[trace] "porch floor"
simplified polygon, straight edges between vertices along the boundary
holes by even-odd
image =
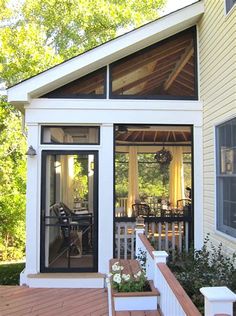
[[[105,289],[64,289],[32,288],[16,286],[0,286],[0,316],[7,316],[13,315],[22,316],[38,316],[42,315],[47,316],[60,316],[58,315],[69,316],[77,315],[84,316],[97,316],[108,315],[108,304],[107,293]]]

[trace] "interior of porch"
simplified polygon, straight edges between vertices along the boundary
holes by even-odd
[[[120,257],[132,257],[134,237],[134,223],[139,215],[144,218],[146,225],[146,233],[152,241],[153,245],[158,249],[173,250],[179,250],[188,249],[190,244],[193,240],[192,173],[193,173],[192,162],[192,127],[186,125],[182,126],[176,125],[116,125],[115,130],[116,135],[115,158],[115,233],[116,245],[115,256]]]

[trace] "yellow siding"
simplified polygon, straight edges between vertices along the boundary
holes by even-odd
[[[203,117],[203,148],[204,158],[203,162],[204,192],[204,235],[210,232],[212,242],[217,246],[221,241],[227,248],[228,255],[236,250],[236,239],[232,238],[227,238],[220,234],[215,232],[215,172],[214,168],[215,162],[214,133],[214,126],[228,119],[236,116],[236,5],[227,16],[225,15],[224,0],[205,0],[205,13],[198,26],[199,42],[199,58],[200,63],[199,67],[200,83],[200,97],[204,104]]]

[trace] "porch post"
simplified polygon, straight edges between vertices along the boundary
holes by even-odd
[[[27,157],[27,178],[26,201],[26,261],[25,274],[34,273],[40,272],[39,271],[40,241],[40,221],[39,198],[39,181],[40,183],[38,168],[41,159],[39,150],[38,146],[39,142],[38,135],[38,124],[27,124],[28,132],[28,139],[27,141],[28,147],[31,146],[36,150],[36,156],[32,157]],[[24,276],[21,275],[21,283],[27,282],[24,280]]]
[[[145,228],[144,219],[142,217],[138,217],[136,221],[135,233],[136,237],[136,243],[135,252],[136,258],[139,254],[139,250],[142,249],[143,245],[142,247],[142,242],[140,241],[139,234],[144,234],[145,230]]]
[[[166,260],[168,256],[167,252],[165,251],[153,251],[152,253],[154,257],[154,285],[157,289],[158,288],[158,284],[159,282],[158,277],[159,271],[157,265],[157,263],[165,263],[166,265]]]
[[[203,244],[203,155],[202,132],[202,126],[194,126],[193,134],[194,138],[194,163],[193,167],[194,173],[194,217],[193,221],[194,229],[194,249],[200,249]]]
[[[109,273],[109,261],[113,256],[113,215],[114,211],[113,194],[113,163],[113,124],[103,124],[101,128],[101,148],[99,154],[99,194],[98,192],[99,200],[98,229],[98,271],[102,273]]]
[[[233,304],[236,300],[236,294],[235,294],[225,286],[221,286],[223,287],[204,287],[200,289],[200,292],[204,295],[205,299],[205,313],[203,313],[207,316],[214,316],[219,314],[233,316]]]

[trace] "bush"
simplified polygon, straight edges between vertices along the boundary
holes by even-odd
[[[236,260],[236,253],[231,258],[227,257],[223,254],[221,243],[217,248],[211,243],[209,241],[209,235],[204,239],[204,244],[201,250],[195,250],[191,249],[189,253],[184,253],[176,258],[174,262],[168,264],[185,290],[192,300],[195,305],[199,308],[200,312],[203,312],[204,308],[204,298],[199,290],[201,287],[218,286],[226,286],[234,292],[236,291],[236,270],[235,266]]]
[[[24,269],[25,263],[12,263],[8,264],[0,264],[0,285],[19,285],[19,280],[21,271]]]

